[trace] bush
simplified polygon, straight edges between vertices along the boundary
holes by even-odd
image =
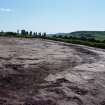
[[[88,39],[84,40],[80,38],[70,37],[63,36],[65,37],[63,37],[59,36],[61,37],[57,36],[56,37],[54,36],[50,37],[47,37],[47,39],[58,41],[61,41],[69,43],[78,44],[90,46],[95,47],[101,48],[105,49],[105,41],[100,41],[93,39]]]

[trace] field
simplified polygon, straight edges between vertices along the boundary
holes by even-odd
[[[105,50],[103,49],[89,47],[82,45],[68,44],[63,42],[47,40],[48,39],[37,39],[15,38],[6,38],[1,37],[0,40],[0,105],[9,105],[7,104],[14,105],[105,105]]]

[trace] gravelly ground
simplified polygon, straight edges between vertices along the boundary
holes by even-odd
[[[67,44],[62,42],[58,42],[46,40],[36,39],[26,39],[6,38],[0,38],[0,105],[9,105],[7,104],[16,105],[105,105],[105,51],[97,48],[95,48],[79,45]]]

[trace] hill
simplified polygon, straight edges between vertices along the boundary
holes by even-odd
[[[69,36],[78,37],[78,38],[82,37],[86,37],[91,38],[91,37],[96,39],[97,40],[102,40],[100,41],[105,40],[105,31],[74,31],[76,32],[67,33],[57,34],[59,33],[53,35],[58,35],[56,36],[61,35],[66,36],[64,35]]]
[[[105,31],[76,31],[78,32],[74,32],[70,33],[70,35],[78,37],[84,36],[89,37],[93,37],[98,40],[105,40]]]

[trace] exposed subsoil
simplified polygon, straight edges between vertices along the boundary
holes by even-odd
[[[28,39],[6,38],[0,38],[0,105],[105,105],[105,50],[85,46],[81,45],[67,44],[66,43],[47,40],[37,39]]]

